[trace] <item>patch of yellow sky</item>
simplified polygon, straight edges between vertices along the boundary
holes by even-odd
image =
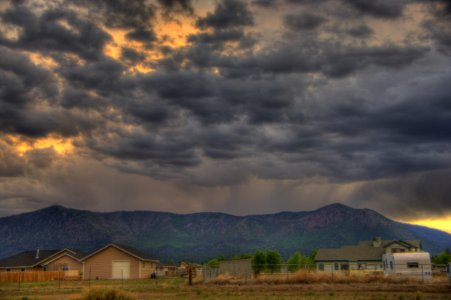
[[[447,232],[451,234],[451,216],[445,216],[447,217],[439,218],[429,218],[414,220],[410,220],[404,222],[406,223],[424,226],[441,230]]]
[[[73,138],[67,138],[59,137],[55,135],[51,135],[47,137],[31,139],[26,139],[18,136],[12,135],[8,135],[5,139],[11,141],[13,145],[19,156],[23,156],[28,152],[34,150],[52,148],[57,154],[62,155],[66,155],[74,152]]]

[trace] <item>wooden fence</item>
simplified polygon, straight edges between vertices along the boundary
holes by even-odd
[[[35,271],[13,272],[0,272],[0,282],[23,282],[44,281],[60,280],[75,279],[79,279],[80,277],[79,271]]]

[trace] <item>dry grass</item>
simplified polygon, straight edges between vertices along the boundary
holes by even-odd
[[[232,276],[226,273],[218,276],[218,277],[210,282],[213,284],[223,285],[232,284],[241,284],[245,283],[256,284],[319,284],[323,283],[330,284],[366,284],[370,283],[391,284],[414,284],[419,282],[422,278],[402,277],[386,277],[381,273],[352,274],[336,273],[323,273],[301,270],[290,274],[281,273],[277,274],[258,274],[255,279],[245,281],[241,278]],[[434,277],[434,283],[445,283],[448,279],[444,277]]]
[[[211,283],[215,284],[224,285],[235,284],[239,284],[243,281],[242,280],[240,277],[236,277],[229,275],[231,274],[225,273],[227,274],[222,274],[216,277],[214,280],[210,281]]]
[[[320,281],[328,278],[313,278],[300,272],[292,274],[291,283],[283,282],[281,276],[277,275],[279,281],[274,281],[274,278],[268,277],[266,282],[249,281],[245,283],[229,275],[220,276],[216,284],[207,284],[197,283],[193,286],[189,286],[186,278],[148,280],[125,280],[122,285],[122,281],[106,280],[101,280],[93,282],[71,281],[61,282],[61,289],[57,282],[31,282],[22,284],[19,290],[17,284],[0,283],[0,300],[18,300],[23,298],[31,300],[66,300],[105,299],[100,297],[106,296],[111,297],[106,299],[153,299],[176,300],[213,299],[235,300],[246,299],[271,300],[291,300],[298,299],[321,300],[364,300],[368,299],[379,300],[416,300],[420,299],[449,300],[451,293],[451,284],[442,280],[441,284],[435,281],[422,283],[417,281],[411,283],[373,282],[368,279],[366,284],[364,278],[355,283],[349,282],[341,283],[335,282],[329,283]],[[306,284],[301,282],[314,279],[319,281]],[[112,290],[116,292],[107,292]]]
[[[132,300],[137,299],[130,294],[131,293],[126,293],[126,292],[114,289],[102,288],[96,288],[98,289],[93,289],[88,291],[83,294],[79,300]]]

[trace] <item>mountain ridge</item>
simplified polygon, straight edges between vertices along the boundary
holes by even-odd
[[[375,236],[380,236],[386,239],[421,239],[426,250],[435,253],[451,247],[451,235],[445,232],[421,226],[406,224],[394,221],[371,209],[356,209],[339,203],[335,203],[310,211],[282,211],[277,213],[239,216],[218,212],[203,212],[184,214],[150,211],[129,211],[97,212],[69,208],[59,205],[54,205],[34,211],[0,218],[0,258],[22,251],[35,249],[72,247],[88,251],[111,242],[127,244],[152,255],[164,261],[174,261],[183,260],[202,261],[221,254],[227,256],[243,253],[252,253],[258,250],[277,249],[286,257],[296,251],[307,253],[318,248],[337,247],[356,243],[360,240],[368,240]]]

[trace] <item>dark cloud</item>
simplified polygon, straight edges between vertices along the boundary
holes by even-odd
[[[128,47],[123,47],[121,50],[121,56],[122,60],[127,62],[131,64],[135,64],[141,62],[145,60],[146,56],[143,52],[140,52],[132,48]]]
[[[88,63],[84,65],[71,65],[62,67],[58,69],[59,73],[67,79],[71,84],[84,89],[96,89],[100,95],[107,95],[112,93],[121,91],[121,75],[124,70],[124,66],[120,63],[112,59],[104,59],[102,60]]]
[[[393,178],[366,183],[356,189],[349,204],[363,206],[371,206],[380,211],[384,210],[390,217],[406,219],[430,217],[438,214],[441,217],[446,216],[451,212],[448,196],[451,191],[447,179],[451,174],[450,169],[440,170],[440,171],[416,173],[400,178]]]
[[[382,0],[367,1],[363,0],[346,0],[343,2],[347,3],[357,10],[358,12],[363,14],[381,18],[397,18],[401,16],[403,12],[404,6],[407,2],[403,0],[398,1]]]
[[[410,64],[421,57],[428,49],[424,47],[402,47],[389,45],[380,47],[370,47],[366,46],[358,47],[347,46],[337,43],[319,42],[314,40],[307,44],[302,41],[298,42],[294,40],[281,45],[277,48],[274,48],[264,55],[258,58],[259,67],[268,72],[284,73],[285,72],[321,72],[326,75],[332,77],[343,77],[372,66],[378,66],[388,68],[399,68]],[[322,50],[318,51],[319,46]],[[315,42],[316,46],[312,47]]]
[[[0,130],[10,132],[17,132],[28,135],[40,135],[45,134],[52,130],[48,121],[36,115],[33,119],[25,117],[36,104],[40,98],[48,100],[49,104],[54,104],[57,93],[57,89],[51,73],[44,69],[38,67],[31,63],[27,57],[16,53],[3,47],[0,47],[0,77],[3,84],[0,87]],[[32,124],[37,125],[35,128]]]
[[[184,13],[191,15],[194,14],[194,9],[191,0],[158,0],[159,5],[163,8],[163,13],[164,15],[169,17],[171,14]]]
[[[359,25],[361,26],[354,27],[347,30],[347,33],[352,36],[360,38],[367,38],[374,34],[374,32],[371,28],[366,25]]]
[[[3,177],[16,177],[25,175],[26,164],[24,160],[18,155],[13,147],[7,143],[2,140],[0,143],[0,179]]]
[[[428,31],[430,38],[435,41],[438,50],[446,55],[451,55],[451,18],[448,20],[443,20],[439,19],[426,21],[422,24],[424,28]]]
[[[152,21],[155,15],[155,8],[150,1],[142,0],[131,1],[123,0],[69,0],[77,4],[86,7],[86,6],[95,9],[101,18],[105,25],[111,28],[118,28],[129,29],[144,28],[149,29],[152,24]]]
[[[91,147],[101,152],[123,160],[140,161],[147,162],[147,166],[151,169],[153,165],[165,167],[172,167],[176,166],[181,168],[201,164],[194,150],[195,141],[195,137],[189,136],[184,131],[180,132],[176,132],[169,134],[158,134],[139,132],[134,132],[130,133],[118,131],[116,140],[104,140],[101,138],[90,140]],[[152,174],[157,177],[159,174]]]
[[[399,68],[410,64],[421,57],[429,49],[422,47],[404,47],[389,46],[385,47],[365,47],[353,49],[348,49],[344,48],[344,52],[337,51],[336,53],[333,53],[328,57],[330,64],[326,64],[321,68],[324,73],[334,77],[339,77],[344,76],[371,65],[380,66],[390,68]]]
[[[67,0],[80,6],[89,8],[93,18],[97,18],[106,26],[110,28],[127,29],[131,31],[126,34],[126,38],[132,40],[146,43],[150,43],[154,41],[156,37],[153,27],[153,23],[155,16],[155,7],[150,1],[142,0],[131,1],[123,0],[96,0],[92,1],[88,0]]]
[[[146,43],[151,43],[155,41],[156,39],[155,31],[147,29],[143,27],[139,27],[141,28],[136,28],[136,29],[127,33],[126,36],[127,39]]]
[[[276,7],[279,3],[278,4],[278,0],[255,0],[251,2],[253,4],[260,7],[267,8],[272,8]]]
[[[292,4],[316,4],[322,2],[327,1],[329,0],[285,0],[285,2]]]
[[[63,52],[67,52],[76,54],[85,59],[91,60],[99,58],[103,56],[103,49],[106,43],[111,40],[110,36],[96,25],[93,22],[79,18],[75,13],[63,10],[48,10],[39,16],[18,2],[14,2],[13,6],[9,9],[0,14],[3,22],[20,27],[21,31],[17,39],[11,39],[1,38],[0,43],[6,46],[15,48],[39,51],[48,54]]]
[[[247,6],[245,2],[240,1],[236,0],[222,0],[218,2],[218,3],[213,13],[208,13],[206,17],[197,19],[196,25],[203,29],[207,28],[222,29],[244,26],[253,25],[253,17]]]
[[[293,14],[286,15],[284,21],[286,25],[290,28],[294,30],[312,30],[317,28],[323,23],[327,20],[323,17],[315,14],[305,12],[303,13],[295,15]]]

